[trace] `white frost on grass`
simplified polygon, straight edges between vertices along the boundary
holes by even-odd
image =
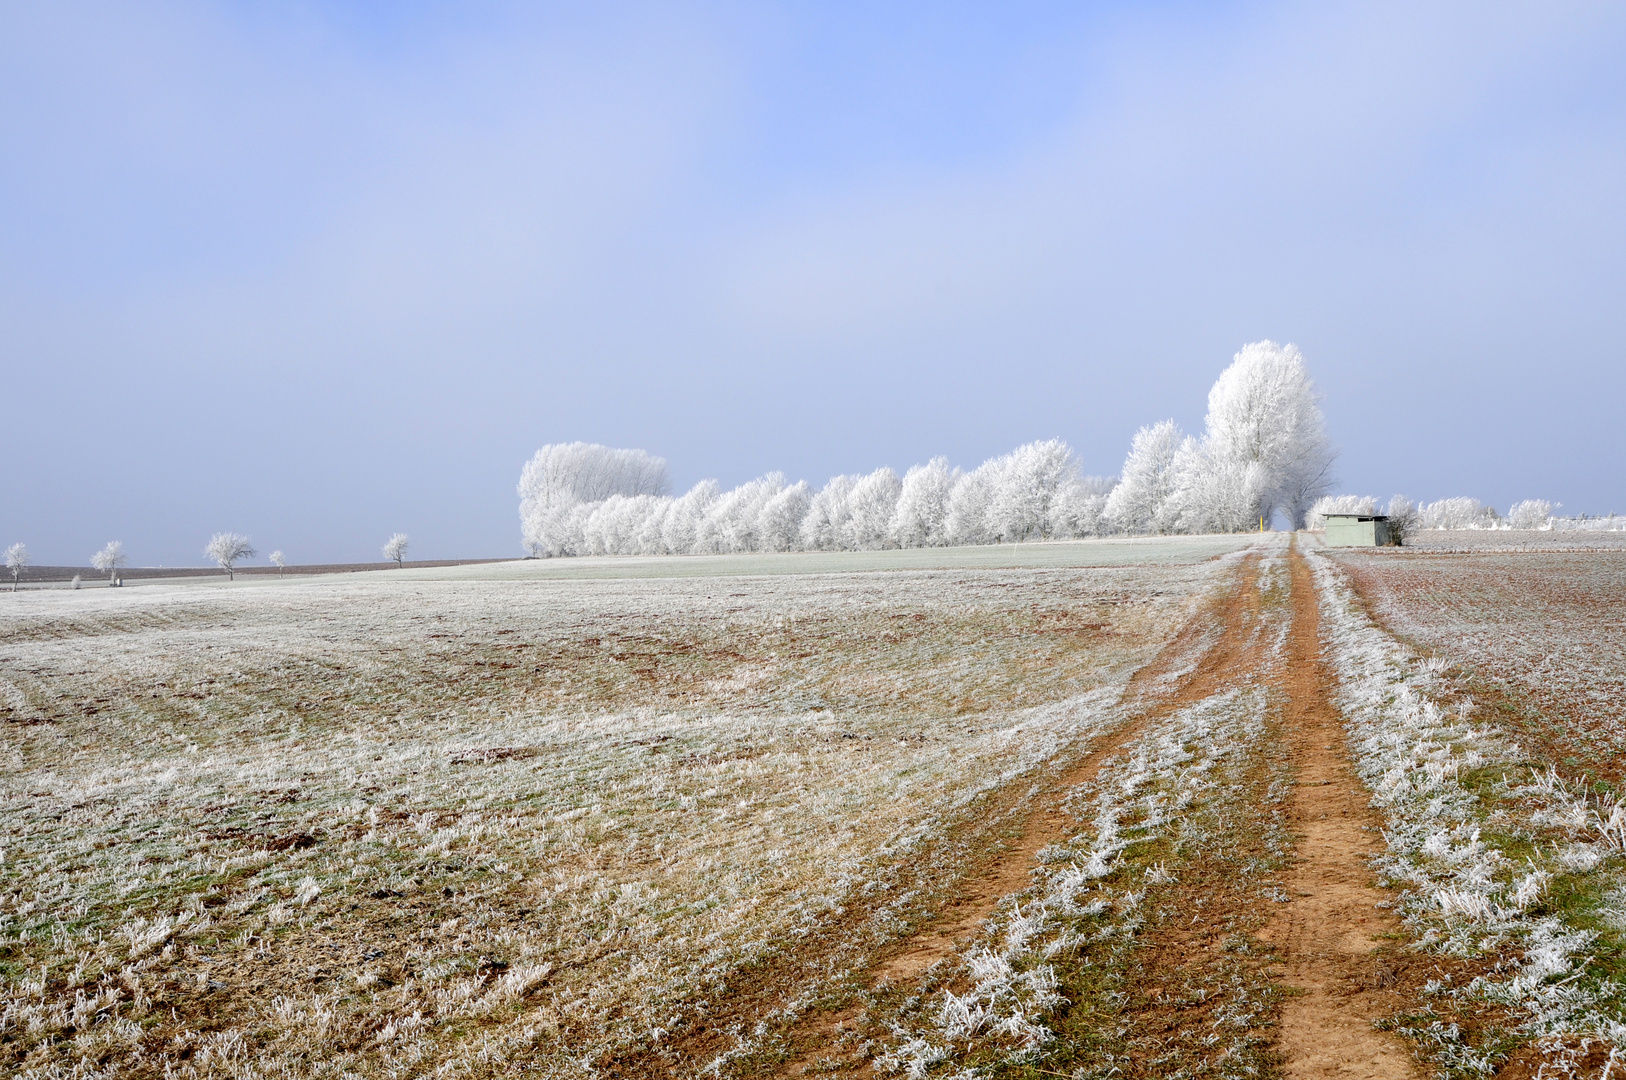
[[[404,571],[237,589],[190,586],[26,595],[0,623],[0,662],[23,707],[54,722],[18,727],[12,769],[0,771],[6,854],[0,866],[0,941],[29,973],[50,968],[36,992],[19,980],[0,990],[0,1028],[42,1057],[41,1070],[92,1068],[125,1020],[162,1032],[128,1051],[150,1072],[211,1052],[223,1064],[230,1045],[207,1046],[155,1003],[213,961],[215,1023],[260,1040],[251,1060],[230,1059],[241,1075],[421,1075],[523,1056],[570,1075],[575,1061],[682,1035],[735,975],[871,908],[829,968],[832,981],[874,941],[901,930],[912,884],[896,868],[952,873],[959,850],[934,839],[974,813],[976,795],[1031,773],[1107,718],[1122,684],[1181,624],[1195,598],[1224,571],[1218,564],[1083,569],[1041,563],[1037,569],[613,581],[432,580]],[[321,982],[307,978],[299,943],[324,926],[347,944]],[[89,1028],[72,1020],[78,991],[119,991],[119,1006]],[[244,992],[220,961],[253,968],[287,1003]],[[409,930],[385,941],[368,913],[408,910]],[[742,1028],[736,1057],[767,1036]],[[508,963],[506,974],[477,970],[482,955]],[[1038,618],[1078,633],[1033,634]],[[1140,558],[1162,562],[1166,547],[1146,544]],[[384,971],[410,959],[406,977]]]
[[[1329,560],[1310,550],[1321,600],[1322,634],[1339,677],[1338,695],[1360,774],[1386,818],[1386,851],[1378,861],[1384,877],[1406,889],[1401,908],[1421,947],[1468,959],[1513,952],[1522,958],[1509,969],[1501,965],[1457,992],[1503,1005],[1522,1017],[1524,1034],[1548,1040],[1626,1039],[1626,1027],[1618,1019],[1626,988],[1589,967],[1595,932],[1568,924],[1563,910],[1549,911],[1543,903],[1555,880],[1600,872],[1618,878],[1626,812],[1613,803],[1599,803],[1552,768],[1532,770],[1516,746],[1490,726],[1472,721],[1469,706],[1443,710],[1428,692],[1438,686],[1439,665],[1422,662],[1368,619],[1341,573]],[[1419,1035],[1444,1058],[1462,1052],[1438,1023]],[[1503,850],[1510,835],[1535,852],[1512,857]],[[1564,843],[1547,843],[1531,829],[1558,831]]]
[[[1033,887],[1007,899],[989,923],[986,934],[962,959],[970,987],[963,994],[944,990],[931,1005],[894,1025],[895,1043],[873,1059],[877,1071],[921,1079],[949,1062],[954,1080],[983,1075],[984,1066],[965,1067],[967,1059],[981,1059],[991,1066],[1032,1064],[1056,1036],[1048,1021],[1063,1002],[1053,961],[1089,945],[1133,938],[1141,927],[1146,891],[1178,880],[1162,860],[1148,867],[1125,865],[1124,853],[1154,840],[1167,839],[1177,851],[1203,829],[1194,819],[1220,791],[1222,767],[1249,759],[1264,736],[1273,702],[1259,670],[1252,684],[1228,688],[1183,709],[1148,730],[1103,764],[1096,780],[1080,788],[1072,801],[1090,816],[1091,828],[1043,852]],[[1276,611],[1258,631],[1272,651],[1271,667],[1285,642],[1286,620]],[[1279,585],[1283,567],[1279,549],[1261,560],[1261,576]]]

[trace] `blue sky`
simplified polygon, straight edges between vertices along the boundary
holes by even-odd
[[[369,559],[394,530],[410,532],[420,558],[518,554],[515,484],[521,464],[541,443],[581,438],[666,455],[679,488],[710,475],[729,485],[773,469],[810,480],[943,454],[967,466],[1033,438],[1065,437],[1094,473],[1116,472],[1136,426],[1170,416],[1197,430],[1209,385],[1242,343],[1267,337],[1299,344],[1323,393],[1346,491],[1415,497],[1554,498],[1572,512],[1626,512],[1626,373],[1626,10],[1616,5],[775,4],[705,5],[260,4],[0,5],[0,371],[5,375],[0,543],[26,541],[38,562],[82,562],[107,539],[122,538],[136,563],[197,563],[210,532],[234,528],[298,561]]]

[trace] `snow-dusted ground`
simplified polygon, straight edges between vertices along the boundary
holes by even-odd
[[[1425,659],[1371,622],[1335,561],[1312,553],[1322,597],[1322,634],[1341,680],[1338,701],[1349,726],[1358,770],[1387,819],[1381,871],[1403,893],[1402,912],[1420,948],[1479,964],[1484,974],[1454,983],[1445,980],[1429,988],[1436,1001],[1402,1023],[1438,1065],[1457,1075],[1488,1075],[1499,1064],[1498,1052],[1534,1037],[1556,1071],[1585,1055],[1588,1039],[1619,1049],[1626,1041],[1626,987],[1620,980],[1626,865],[1626,809],[1524,748],[1442,675],[1452,665],[1448,655]],[[1473,1041],[1439,1013],[1480,1002],[1500,1006],[1508,1015],[1506,1035],[1480,1033]],[[1531,608],[1513,616],[1526,640],[1503,642],[1514,651],[1567,631],[1543,616],[1534,594]],[[1498,638],[1458,633],[1440,641],[1444,653],[1475,655],[1475,643]]]
[[[1601,551],[1626,551],[1626,530],[1579,529],[1524,530],[1514,529],[1418,529],[1407,535],[1403,549],[1435,553]]]
[[[967,855],[931,843],[970,814],[976,795],[1025,774],[1099,725],[1127,677],[1165,642],[1223,569],[1206,557],[1249,541],[1239,538],[1005,547],[990,568],[911,569],[918,552],[809,557],[851,574],[761,571],[769,557],[729,557],[751,575],[553,581],[550,563],[215,584],[163,583],[117,590],[22,593],[0,605],[0,694],[6,767],[0,771],[0,955],[8,971],[0,1017],[5,1067],[43,1077],[66,1069],[265,1075],[469,1073],[510,1057],[542,1062],[555,1075],[579,1074],[594,1053],[641,1046],[694,1027],[721,986],[755,963],[841,924],[847,907],[894,887],[900,865],[920,860],[947,882]],[[897,931],[896,896],[850,932],[869,944]]]
[[[1626,760],[1626,552],[1573,554],[1488,554],[1446,557],[1397,557],[1344,552],[1338,555],[1385,626],[1450,664],[1458,679],[1501,694],[1526,713],[1529,724],[1558,744],[1557,757],[1576,757],[1572,765],[1587,768],[1614,763],[1604,774],[1617,774]]]

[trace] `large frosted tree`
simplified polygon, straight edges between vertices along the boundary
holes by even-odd
[[[1326,433],[1324,418],[1300,351],[1291,344],[1283,346],[1267,340],[1245,345],[1210,390],[1201,459],[1193,478],[1193,508],[1206,528],[1228,532],[1280,510],[1295,527],[1302,527],[1308,509],[1330,489],[1335,452]]]

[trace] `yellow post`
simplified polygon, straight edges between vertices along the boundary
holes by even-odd
[[[1259,530],[1262,534],[1264,531],[1264,519],[1261,515],[1260,520],[1260,528]]]

